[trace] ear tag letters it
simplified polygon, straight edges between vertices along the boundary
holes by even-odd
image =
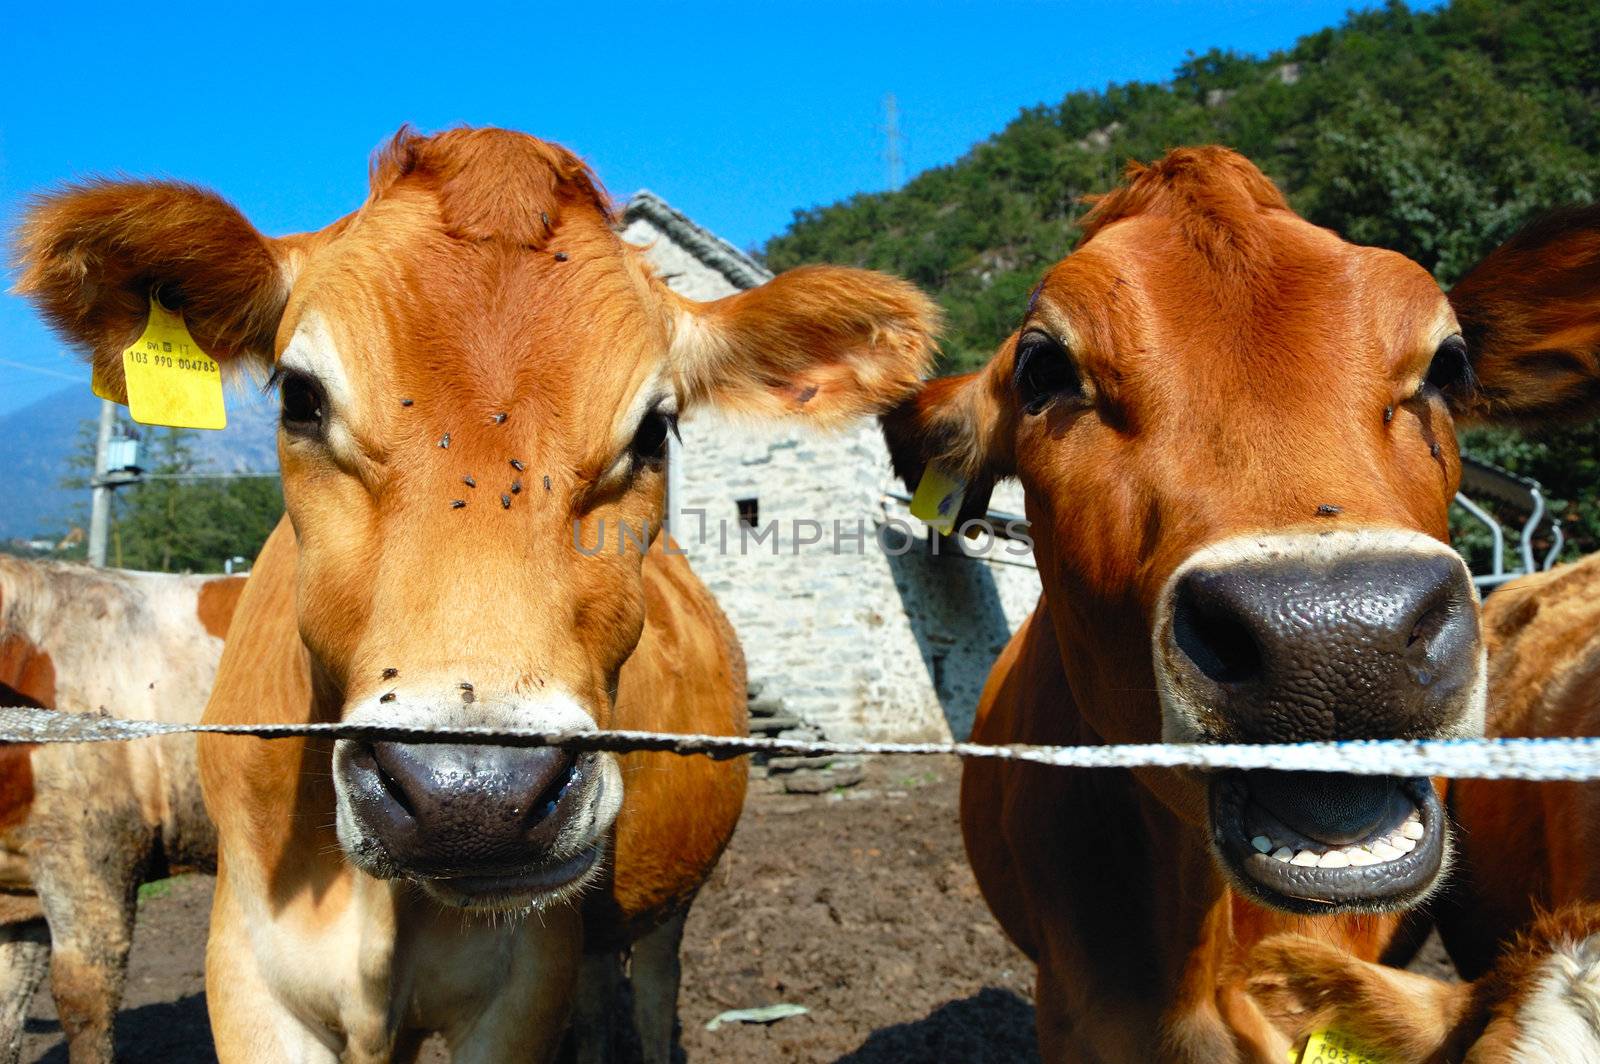
[[[123,352],[122,360],[126,384],[127,402],[132,418],[140,424],[202,429],[222,429],[227,425],[220,370],[217,362],[204,353],[189,333],[181,313],[167,310],[152,294],[148,321],[142,336]]]
[[[1311,1034],[1304,1049],[1297,1058],[1291,1060],[1291,1064],[1385,1064],[1338,1031],[1322,1030]]]
[[[953,530],[967,487],[967,482],[952,476],[938,465],[930,463],[926,468],[913,496],[910,506],[911,513],[945,536]]]

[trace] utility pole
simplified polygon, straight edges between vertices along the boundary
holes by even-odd
[[[86,560],[91,566],[104,567],[106,563],[111,498],[113,489],[106,476],[108,455],[115,419],[115,407],[111,401],[103,399],[99,422],[94,473],[92,479],[92,507]]]
[[[902,179],[902,165],[903,161],[901,148],[902,136],[899,129],[897,100],[894,93],[890,92],[883,98],[886,118],[885,129],[886,143],[884,156],[887,167],[888,189],[892,191],[899,189]]]

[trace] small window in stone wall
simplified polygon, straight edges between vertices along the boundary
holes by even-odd
[[[931,656],[932,683],[936,693],[945,694],[945,666],[947,654],[934,652]]]
[[[759,522],[759,503],[757,498],[750,498],[736,500],[739,521],[742,526],[752,529],[757,529]]]

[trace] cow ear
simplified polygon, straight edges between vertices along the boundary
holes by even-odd
[[[1449,297],[1466,339],[1470,373],[1447,374],[1443,387],[1457,413],[1469,420],[1531,423],[1551,419],[1578,420],[1600,415],[1600,205],[1554,213],[1533,223],[1489,254],[1450,291]]]
[[[17,293],[31,299],[51,325],[71,343],[85,350],[95,369],[96,380],[116,395],[125,394],[121,352],[139,337],[149,315],[152,295],[183,314],[191,335],[204,351],[225,365],[248,360],[271,361],[276,330],[290,289],[283,246],[257,232],[237,209],[213,193],[183,183],[96,181],[41,196],[27,206],[16,234]]]
[[[1246,991],[1271,1025],[1294,1042],[1316,1031],[1336,1030],[1385,1060],[1460,1059],[1456,1040],[1460,1032],[1481,1030],[1481,1024],[1470,1023],[1476,1005],[1470,984],[1451,983],[1356,958],[1328,943],[1308,936],[1288,933],[1267,937],[1252,950],[1246,965]]]
[[[1016,337],[1011,337],[984,370],[924,382],[914,394],[880,417],[881,425],[896,473],[914,493],[930,466],[966,487],[954,525],[985,517],[995,482],[1014,473],[1010,431],[1015,412],[1009,382]]]
[[[671,358],[690,404],[704,402],[722,409],[765,417],[797,416],[826,426],[887,409],[906,395],[924,375],[932,359],[940,318],[936,305],[910,283],[871,271],[832,267],[805,267],[786,272],[756,288],[706,304],[680,300]]]

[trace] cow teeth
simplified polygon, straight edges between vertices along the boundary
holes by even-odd
[[[1342,850],[1331,850],[1322,855],[1318,863],[1319,868],[1344,868],[1349,866],[1350,860],[1347,854]]]
[[[1380,861],[1390,861],[1402,856],[1402,852],[1389,843],[1388,839],[1380,839],[1370,844],[1369,848],[1375,857]]]
[[[1366,866],[1379,863],[1379,858],[1366,848],[1353,848],[1347,851],[1352,866]]]
[[[1318,866],[1320,859],[1318,855],[1308,850],[1301,850],[1295,854],[1290,863],[1297,866],[1308,867],[1313,867]]]
[[[1259,852],[1264,854],[1270,853],[1273,848],[1270,840],[1264,836],[1256,836],[1251,841],[1251,845]]]
[[[1403,823],[1399,829],[1399,834],[1408,840],[1419,841],[1425,836],[1425,829],[1420,820],[1412,819]]]
[[[1270,855],[1274,860],[1284,863],[1290,863],[1295,852],[1285,846],[1280,846]]]
[[[1403,854],[1409,853],[1416,848],[1417,842],[1410,838],[1397,834],[1391,835],[1389,840],[1393,846]]]

